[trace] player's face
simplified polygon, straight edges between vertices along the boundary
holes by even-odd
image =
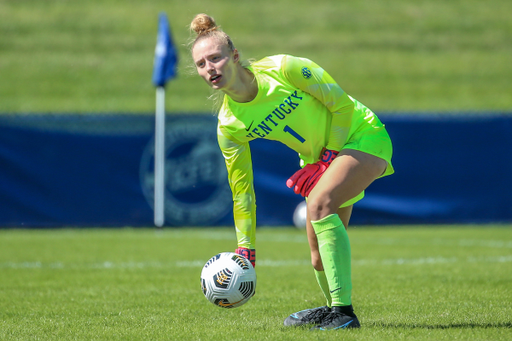
[[[232,82],[234,78],[233,75],[236,71],[235,63],[238,57],[237,51],[233,52],[225,44],[219,44],[217,40],[214,37],[200,40],[193,48],[192,55],[198,73],[213,89],[222,89],[228,87]]]

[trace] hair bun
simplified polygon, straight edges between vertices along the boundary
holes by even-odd
[[[190,28],[197,33],[198,36],[208,32],[216,29],[217,27],[214,18],[206,14],[202,13],[195,16],[190,25]]]

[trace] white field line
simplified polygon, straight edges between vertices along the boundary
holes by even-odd
[[[356,244],[393,245],[423,245],[446,246],[473,247],[502,248],[508,248],[512,249],[512,240],[489,240],[467,239],[454,239],[436,238],[432,239],[410,238],[377,238],[357,237],[351,238],[351,243]],[[194,233],[193,237],[187,232],[176,231],[170,234],[164,236],[171,239],[188,239],[193,238],[197,239],[218,240],[235,240],[235,232],[222,231]],[[278,233],[274,233],[270,235],[262,235],[258,236],[258,242],[276,242],[303,243],[307,244],[307,239],[306,235],[297,235],[291,236],[288,234]]]
[[[354,238],[350,243],[357,244],[393,245],[408,245],[406,246],[416,245],[449,246],[458,247],[470,247],[499,248],[512,248],[512,241],[508,240],[505,241],[501,240],[484,240],[464,239],[454,240],[435,238],[437,239],[407,239],[387,238],[371,240],[366,238],[362,239]]]
[[[156,262],[113,262],[107,261],[103,262],[91,263],[35,262],[0,262],[0,269],[102,269],[135,269],[158,268],[174,268],[178,267],[187,268],[201,268],[206,262],[206,260],[196,260],[192,261]],[[377,259],[365,259],[353,260],[353,266],[373,266],[377,265],[388,266],[415,265],[447,264],[464,263],[512,263],[512,254],[506,256],[484,257],[469,257],[465,258],[451,257],[431,257],[415,258]],[[257,262],[258,267],[278,267],[301,266],[310,266],[310,260],[274,260],[264,259]]]

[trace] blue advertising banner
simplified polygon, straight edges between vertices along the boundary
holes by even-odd
[[[145,201],[137,177],[142,152],[151,134],[151,117],[66,115],[0,115],[0,225],[20,227],[73,226],[147,225],[152,213],[151,209]],[[126,118],[124,127],[118,124]]]
[[[153,226],[154,155],[154,115],[116,114],[94,115],[72,114],[2,114],[0,118],[0,227],[119,226]],[[512,160],[510,156],[512,115],[425,115],[379,114],[393,139],[395,175],[378,180],[369,187],[365,198],[355,205],[351,224],[479,223],[512,221]],[[167,115],[166,130],[165,226],[213,226],[233,224],[231,209],[232,201],[223,159],[216,142],[216,117],[209,115]],[[299,168],[299,160],[296,153],[273,141],[256,140],[251,143],[258,210],[258,226],[293,225],[293,211],[303,199],[285,186],[286,179]]]
[[[388,115],[380,114],[393,141],[394,151],[393,163],[396,171],[394,175],[377,180],[370,186],[364,199],[354,206],[353,223],[415,224],[420,223],[471,223],[512,222],[512,163],[511,153],[512,139],[512,114],[442,114]]]

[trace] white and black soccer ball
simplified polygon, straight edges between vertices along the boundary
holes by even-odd
[[[242,256],[232,252],[223,252],[212,257],[204,266],[201,273],[201,287],[204,295],[210,302],[220,307],[227,308],[233,308],[238,307],[246,303],[255,294],[256,280],[256,272],[249,260]]]

